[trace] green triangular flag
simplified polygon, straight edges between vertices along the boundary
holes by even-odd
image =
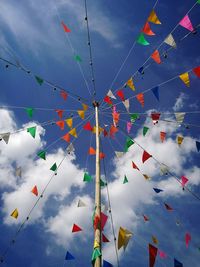
[[[124,148],[125,152],[127,152],[129,147],[134,144],[134,141],[129,137],[127,137],[126,143],[125,146],[125,150]]]
[[[57,164],[55,162],[50,169],[50,170],[55,171],[57,170]]]
[[[38,76],[35,76],[35,78],[39,85],[42,85],[44,81],[43,79]]]
[[[82,60],[80,56],[78,54],[77,56],[76,54],[75,59],[77,62],[82,62]]]
[[[148,127],[144,126],[143,129],[143,135],[144,137],[147,133],[149,129]]]
[[[32,118],[33,114],[33,108],[26,108],[26,111],[29,117]]]
[[[95,248],[93,251],[92,257],[92,261],[93,263],[96,259],[102,255],[100,249],[99,248]]]
[[[132,114],[131,115],[131,122],[134,123],[139,117],[140,116],[136,113]]]
[[[200,0],[197,0],[197,3],[200,4]]]
[[[148,45],[149,45],[149,43],[145,38],[143,33],[140,33],[140,34],[137,39],[137,43],[138,43],[145,46]]]
[[[125,174],[123,184],[128,183],[128,179],[127,178]]]
[[[44,151],[40,151],[40,153],[39,151],[37,155],[41,158],[45,160],[46,160],[46,152]]]
[[[107,185],[107,183],[101,179],[100,180],[100,186],[103,187]]]
[[[29,132],[33,138],[35,138],[36,132],[36,126],[28,128],[27,127],[27,132]]]
[[[92,178],[88,173],[84,173],[84,176],[83,181],[85,182],[89,182],[93,179]]]

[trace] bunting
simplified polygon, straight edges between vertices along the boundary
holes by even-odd
[[[51,166],[50,170],[54,171],[55,173],[57,170],[57,164],[55,163]]]
[[[160,115],[162,114],[159,113],[152,113],[151,116],[152,120],[155,126],[156,122],[157,124],[160,118]]]
[[[83,181],[86,182],[90,182],[92,179],[92,175],[91,177],[88,173],[84,173],[84,176]]]
[[[187,177],[183,176],[181,178],[181,184],[183,188],[183,190],[185,186],[188,181],[189,181]]]
[[[144,95],[145,94],[141,93],[137,95],[136,96],[137,100],[139,101],[142,107],[144,107]]]
[[[166,138],[166,132],[160,132],[160,138],[161,142],[164,142]]]
[[[128,151],[129,147],[133,145],[134,143],[134,141],[129,137],[127,137],[124,150],[126,153]]]
[[[155,24],[161,24],[161,23],[156,14],[154,10],[153,9],[149,16],[147,20],[149,20],[147,21]]]
[[[147,35],[152,36],[156,34],[151,30],[149,23],[147,22],[149,21],[147,21],[144,26],[142,30],[142,32],[146,34]]]
[[[110,105],[114,105],[113,104],[111,99],[108,95],[104,97],[104,102],[105,102]]]
[[[70,143],[66,150],[68,154],[69,154],[75,151],[74,147],[72,143]]]
[[[65,260],[74,260],[75,259],[73,255],[69,252],[67,251],[65,258]]]
[[[72,128],[73,124],[73,118],[69,118],[65,120],[66,123],[70,129]]]
[[[126,174],[124,177],[123,184],[128,183],[128,178],[127,180]]]
[[[193,30],[194,32],[194,29],[189,17],[187,13],[184,18],[179,22],[179,26],[180,25],[188,30],[192,32]]]
[[[35,78],[38,84],[41,85],[43,84],[44,80],[38,76],[35,76]]]
[[[32,127],[27,128],[27,132],[29,132],[32,137],[35,138],[36,134],[36,126]]]
[[[125,104],[124,105],[128,113],[129,113],[130,103],[129,99],[127,99],[121,103]]]
[[[82,60],[80,56],[79,55],[75,55],[74,59],[76,59],[74,60],[80,63],[82,62]]]
[[[116,98],[110,89],[107,94],[107,96],[113,99],[117,99]]]
[[[125,101],[125,99],[124,95],[123,90],[118,90],[116,93],[121,100],[124,101]]]
[[[38,190],[36,184],[31,191],[35,196],[38,196]]]
[[[78,201],[77,207],[86,207],[86,205],[80,198]]]
[[[66,101],[68,96],[67,92],[65,90],[61,90],[60,93],[61,97]]]
[[[181,136],[177,136],[177,142],[180,147],[182,143],[184,139],[185,138]]]
[[[104,260],[103,261],[103,267],[112,267],[114,266],[110,263]]]
[[[144,220],[145,222],[149,221],[149,218],[145,215],[143,215]]]
[[[96,155],[96,152],[94,148],[92,147],[90,147],[88,152],[90,156],[91,155]]]
[[[42,158],[40,159],[46,160],[46,152],[45,151],[41,151],[37,153],[38,157]]]
[[[108,238],[102,233],[102,242],[106,243],[110,242]]]
[[[178,47],[177,46],[175,41],[171,33],[166,37],[165,41],[164,39],[164,43],[165,43],[174,48]]]
[[[83,102],[82,104],[83,110],[86,111],[88,110],[88,105],[84,104]]]
[[[74,128],[70,130],[69,133],[71,135],[75,137],[76,139],[78,137],[76,132],[76,128]]]
[[[159,87],[157,86],[151,89],[151,90],[154,95],[159,102]]]
[[[190,87],[190,83],[189,74],[190,73],[186,72],[180,75],[179,76],[179,77],[184,83],[187,87]]]
[[[65,135],[61,137],[63,140],[69,143],[70,141],[70,137],[69,133],[66,133]]]
[[[165,207],[168,211],[173,211],[173,208],[166,203],[164,203]]]
[[[92,131],[93,129],[89,121],[83,126],[84,129],[88,131]]]
[[[177,260],[175,258],[174,260],[174,267],[183,267],[183,264]]]
[[[200,66],[197,66],[199,67],[193,68],[194,75],[195,74],[199,79],[200,77]]]
[[[132,123],[131,122],[127,122],[127,129],[128,135],[130,132],[132,127]]]
[[[85,111],[83,110],[78,110],[77,112],[81,119],[84,119],[85,117]]]
[[[149,245],[149,267],[153,267],[154,266],[157,255],[157,253],[158,249],[154,246],[150,244]]]
[[[19,214],[17,207],[11,214],[10,216],[16,219],[18,218]]]
[[[139,33],[141,34],[137,37],[137,43],[142,45],[146,46],[150,44],[145,38],[143,33]]]
[[[126,85],[131,89],[134,91],[135,91],[135,87],[133,82],[133,78],[132,77],[127,81]]]
[[[152,240],[154,244],[158,245],[158,243],[159,243],[157,238],[154,236],[152,236]]]
[[[68,33],[72,31],[67,27],[63,21],[61,23],[62,27],[63,25],[64,32]]]
[[[6,144],[8,144],[10,137],[10,132],[6,133],[4,133],[0,134],[0,141],[3,139]]]
[[[184,120],[185,116],[185,113],[183,112],[177,112],[179,113],[174,113],[176,120],[178,124],[182,124]]]
[[[92,262],[94,263],[96,259],[102,255],[100,249],[99,248],[95,248],[93,251],[92,258]]]
[[[153,156],[151,155],[146,151],[144,150],[142,158],[142,162],[144,163],[146,161],[151,157]]]
[[[56,110],[55,110],[58,115],[60,118],[61,120],[63,116],[63,112],[65,111],[58,109]]]
[[[140,171],[136,164],[132,161],[132,168],[134,169],[138,169],[136,170]]]
[[[57,121],[56,124],[61,130],[64,130],[65,125],[64,121]]]
[[[160,55],[158,50],[155,50],[151,56],[152,59],[158,64],[162,63],[161,62]]]
[[[185,240],[186,246],[188,249],[189,244],[191,240],[191,236],[190,233],[187,232],[185,235]]]
[[[72,233],[77,232],[83,231],[82,230],[78,225],[74,224],[73,223],[72,232]]]
[[[32,108],[26,108],[26,110],[25,108],[26,112],[31,119],[33,117],[33,113],[34,109]]]
[[[133,233],[132,233],[126,229],[121,227],[120,226],[118,237],[118,251],[122,246],[124,249],[125,250],[128,244],[131,237],[132,237]]]
[[[143,136],[145,136],[149,130],[149,128],[145,126],[143,128]]]

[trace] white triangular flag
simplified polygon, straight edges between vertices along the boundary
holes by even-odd
[[[130,103],[129,104],[129,99],[125,99],[127,100],[123,101],[123,103],[128,113],[129,113]]]
[[[70,143],[66,150],[67,150],[67,153],[70,154],[70,153],[75,151],[74,147],[72,143]]]
[[[107,94],[107,96],[108,96],[113,99],[117,99],[116,98],[110,89]]]
[[[7,145],[10,137],[10,132],[6,133],[0,134],[0,138],[1,140],[2,138]]]
[[[124,154],[124,152],[116,151],[115,150],[116,157],[119,158],[123,156]]]
[[[169,171],[167,166],[163,165],[160,167],[160,174],[163,175],[168,175],[168,173]]]
[[[22,176],[22,172],[21,167],[17,167],[19,168],[16,168],[15,173],[16,176],[21,177]]]
[[[173,34],[169,34],[165,40],[164,41],[165,43],[173,47],[174,48],[178,47],[177,46],[175,41],[172,35]]]
[[[185,115],[185,113],[183,112],[177,112],[179,113],[174,113],[176,118],[177,123],[179,124],[183,123]]]
[[[80,198],[78,201],[77,207],[86,207],[86,205]]]

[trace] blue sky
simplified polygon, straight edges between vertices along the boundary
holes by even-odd
[[[86,154],[90,145],[95,146],[95,136],[81,129],[84,123],[77,115],[77,110],[82,108],[81,102],[69,96],[65,103],[58,91],[45,84],[40,86],[31,75],[11,66],[5,69],[5,63],[1,61],[0,120],[0,132],[12,132],[8,145],[0,141],[0,191],[1,195],[0,226],[1,235],[0,254],[4,252],[22,222],[37,199],[30,191],[36,183],[40,194],[53,174],[49,169],[54,162],[60,163],[65,156],[66,142],[58,139],[68,131],[67,125],[62,132],[56,125],[40,126],[42,122],[59,119],[54,109],[65,109],[64,117],[69,118],[73,113],[74,125],[77,126],[78,138],[74,140],[75,154],[67,156],[32,214],[29,222],[20,233],[15,244],[10,247],[3,266],[45,266],[89,266],[93,245],[92,215],[94,206],[94,180],[90,183],[83,183],[83,174],[86,170],[94,177],[95,158]],[[135,143],[122,158],[116,159],[114,151],[123,151],[126,138],[125,130],[117,132],[115,139],[101,137],[103,149],[106,155],[105,163],[116,235],[121,225],[134,233],[125,252],[119,251],[120,266],[148,266],[148,245],[153,234],[159,241],[158,248],[168,254],[166,259],[157,258],[155,266],[173,266],[174,256],[185,266],[198,266],[200,241],[199,237],[199,201],[186,191],[183,191],[180,185],[171,175],[165,176],[160,175],[160,165],[151,158],[142,165],[141,158],[143,152]],[[34,74],[87,99],[91,106],[91,98],[72,50],[82,58],[81,69],[92,92],[92,88],[84,8],[84,1],[77,0],[41,1],[9,0],[0,4],[0,56],[14,63],[16,59]],[[97,100],[102,101],[110,88],[114,92],[121,87],[143,64],[161,43],[160,54],[170,48],[163,41],[196,2],[194,1],[144,1],[121,1],[88,1],[88,7],[97,94]],[[160,102],[156,100],[151,91],[144,94],[145,104],[143,109],[135,97],[130,99],[130,113],[148,113],[154,110],[169,114],[162,115],[162,119],[175,121],[174,112],[187,112],[184,123],[194,125],[187,129],[174,123],[161,122],[154,126],[149,116],[142,116],[132,127],[130,135],[146,150],[161,162],[167,165],[172,173],[179,178],[183,175],[189,178],[188,188],[196,194],[200,196],[200,179],[199,154],[196,150],[195,141],[199,139],[199,79],[191,72],[189,88],[178,78],[160,87]],[[183,41],[178,41],[190,32],[179,25],[172,33],[178,48],[170,50],[166,59],[161,58],[163,64],[156,64],[149,58],[147,65],[151,63],[143,75],[134,76],[135,93],[128,88],[123,90],[127,99],[200,65],[199,52],[199,32],[187,36]],[[150,42],[149,47],[136,44],[116,79],[114,79],[156,2],[155,10],[162,24],[158,25],[151,24],[151,28],[157,35],[144,37]],[[105,228],[105,233],[111,242],[103,245],[103,258],[117,267],[112,233],[110,217]],[[112,123],[111,111],[104,103],[100,112],[100,126]],[[126,130],[126,123],[130,118],[121,102],[116,106],[121,113],[119,127]],[[196,4],[188,14],[194,27],[198,25],[200,5]],[[26,132],[26,128],[37,124],[37,134],[35,140]],[[48,147],[47,161],[37,158],[37,152]],[[76,257],[75,261],[64,262],[67,249]],[[60,24],[61,19],[72,31],[68,34],[70,43]],[[71,233],[73,223],[80,225],[84,230],[76,234]],[[32,119],[28,118],[25,109],[20,107],[35,107]],[[192,235],[191,244],[186,248],[184,238],[186,231]],[[165,142],[161,143],[159,138],[160,130],[168,133]],[[176,142],[177,134],[186,137],[180,148]],[[9,215],[15,208],[20,209],[17,221]],[[102,204],[108,205],[106,189],[102,189]],[[164,207],[164,202],[169,203],[175,210],[169,214]],[[84,208],[77,208],[77,203],[80,198],[88,205]],[[16,177],[15,172],[16,167],[22,167],[22,177]],[[92,107],[85,116],[91,115],[91,125],[95,124]],[[149,132],[144,138],[142,135],[143,126],[149,127]],[[131,161],[135,162],[142,172],[132,169]],[[162,188],[163,192],[156,195],[152,187]],[[146,182],[141,173],[148,174],[152,179]],[[150,221],[145,224],[142,214],[149,216]],[[129,182],[123,185],[123,175],[127,175]],[[178,227],[176,221],[182,222]],[[119,97],[114,103],[120,102]],[[102,165],[102,179],[104,174]]]

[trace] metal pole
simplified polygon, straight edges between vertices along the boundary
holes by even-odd
[[[100,150],[99,149],[100,145],[99,138],[99,125],[98,110],[99,106],[98,102],[94,101],[93,106],[94,104],[95,110],[96,129],[96,171],[95,190],[95,206],[96,210],[95,211],[95,215],[99,217],[101,220],[101,197],[100,178],[100,159],[99,154]],[[94,237],[94,241],[99,245],[99,249],[101,252],[101,223],[99,223],[96,230],[95,229]],[[94,267],[101,267],[102,265],[101,261],[101,257],[98,257],[95,262]]]

